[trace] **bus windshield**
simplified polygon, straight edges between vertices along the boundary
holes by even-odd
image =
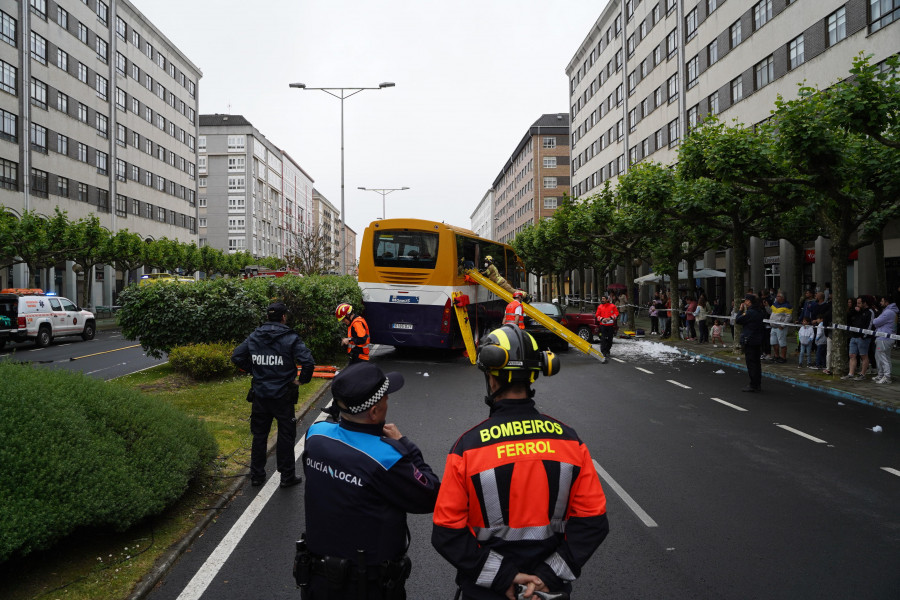
[[[375,232],[373,240],[373,250],[374,266],[379,267],[430,269],[435,268],[437,258],[439,237],[439,233],[411,230],[386,230]]]

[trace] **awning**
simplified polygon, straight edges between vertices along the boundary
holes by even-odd
[[[661,281],[668,282],[670,278],[666,275],[662,275],[652,272],[636,279],[634,283],[645,284],[657,283]],[[693,273],[694,278],[700,278],[725,277],[727,273],[717,270],[704,268],[695,270]],[[679,271],[678,276],[679,280],[686,280],[688,275],[687,271]]]

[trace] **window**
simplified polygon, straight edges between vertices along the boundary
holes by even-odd
[[[98,97],[105,101],[108,97],[108,80],[100,75],[96,73],[95,87],[96,93]]]
[[[228,136],[227,140],[228,148],[229,152],[245,152],[245,135],[237,135],[235,136]]]
[[[30,140],[32,149],[45,154],[48,152],[47,147],[47,129],[40,125],[32,122],[30,126]]]
[[[228,184],[228,192],[241,192],[245,191],[245,176],[229,176],[227,180]]]
[[[64,71],[68,71],[68,54],[63,50],[58,48],[57,53],[56,64],[58,68]]]
[[[718,60],[718,40],[714,39],[707,47],[707,51],[708,65],[714,65]]]
[[[654,109],[662,104],[662,88],[660,87],[654,91]]]
[[[132,199],[130,204],[131,206],[131,214],[136,216],[140,216],[140,201],[136,199]]]
[[[695,105],[689,109],[687,115],[687,129],[688,133],[696,127],[698,123],[699,111],[699,105]]]
[[[695,56],[687,62],[687,88],[689,89],[696,85],[698,80],[699,72],[699,56]]]
[[[649,147],[649,138],[646,138],[642,141],[641,146],[641,157],[645,157],[649,155],[650,154]]]
[[[543,137],[542,144],[543,149],[551,149],[556,148],[556,137]]]
[[[557,168],[557,157],[543,157],[543,168]]]
[[[203,228],[207,227],[207,218],[205,217],[201,217],[198,219],[199,223],[199,227]]]
[[[33,13],[37,15],[42,19],[46,20],[46,0],[30,0],[30,5]]]
[[[628,54],[628,58],[631,58],[633,56],[635,49],[635,35],[633,34],[628,37],[627,44]]]
[[[96,13],[98,17],[103,24],[107,24],[108,20],[108,6],[101,0],[97,0],[96,9]]]
[[[119,146],[126,147],[127,145],[127,130],[125,126],[121,123],[117,123],[116,142]]]
[[[105,139],[108,135],[108,118],[104,115],[98,112],[96,115],[96,127],[99,135],[100,135]]]
[[[677,30],[673,30],[667,35],[666,42],[666,51],[667,57],[671,57],[677,50]]]
[[[79,22],[77,28],[77,36],[79,40],[85,44],[89,43],[88,42],[88,29],[84,24]]]
[[[676,99],[678,95],[678,77],[677,73],[671,76],[667,81],[667,94],[668,102],[670,103]]]
[[[666,12],[667,14],[671,11],[675,9],[677,2],[676,0],[666,0]]]
[[[201,208],[206,208],[207,206],[207,198],[205,197],[200,197],[198,201],[198,207]]]
[[[690,11],[685,18],[685,24],[686,28],[685,32],[686,36],[686,40],[690,40],[695,36],[698,24],[698,19],[697,10],[696,7]],[[770,4],[772,0],[767,0]]]
[[[668,136],[669,146],[670,147],[677,145],[679,141],[679,133],[678,118],[669,123],[668,128],[669,138]]]
[[[206,136],[199,136],[198,141],[198,152],[206,152],[207,144]]]
[[[805,62],[804,47],[804,37],[802,34],[789,43],[789,65],[790,69],[793,69]]]
[[[774,65],[773,58],[771,55],[755,66],[755,71],[756,89],[760,89],[769,83],[774,80]]]
[[[717,9],[719,2],[719,0],[706,0],[707,8],[707,15],[711,14],[712,13]]]
[[[115,204],[115,212],[117,216],[122,217],[127,217],[127,198],[121,194],[117,194]]]
[[[731,89],[731,102],[732,104],[736,103],[742,99],[743,95],[742,84],[742,80],[741,76],[740,76],[732,80],[730,85]]]
[[[37,79],[33,78],[31,80],[31,103],[43,109],[47,109],[47,87],[45,83]]]
[[[12,190],[18,190],[18,163],[13,162],[5,159],[0,159],[0,188]]]
[[[68,112],[68,101],[69,99],[67,95],[61,92],[57,92],[57,110],[67,114]]]
[[[81,162],[87,163],[88,159],[88,147],[84,144],[79,142],[77,145],[77,159]]]
[[[116,161],[116,179],[119,181],[126,182],[126,164],[124,160],[117,158]]]
[[[708,97],[709,113],[715,115],[719,114],[719,93],[720,92],[716,91]]]
[[[136,165],[131,165],[130,169],[131,171],[131,175],[130,179],[133,181],[140,181],[140,170],[138,166]]]
[[[30,32],[30,41],[31,57],[41,63],[41,64],[47,65],[46,46],[46,39],[33,31]]]
[[[124,111],[126,110],[126,95],[123,89],[116,87],[115,100],[116,107]]]
[[[126,41],[126,23],[122,18],[117,16],[116,19],[116,34],[122,41]]]
[[[157,220],[160,222],[165,222],[166,213],[166,209],[162,207],[157,207]]]
[[[132,45],[139,48],[140,46],[140,36],[138,32],[132,27],[131,32],[131,39]]]
[[[57,134],[57,151],[59,154],[68,155],[68,137],[62,134]]]
[[[83,63],[79,62],[77,68],[77,76],[79,80],[84,83],[88,83],[88,71],[87,67]]]
[[[741,23],[740,21],[736,21],[735,23],[731,25],[730,30],[731,48],[733,48],[740,44],[742,40]]]
[[[198,156],[197,163],[198,170],[202,173],[205,173],[207,168],[207,156]]]
[[[873,33],[894,21],[900,19],[900,0],[869,0],[870,14],[870,33]]]
[[[827,17],[828,45],[830,46],[835,44],[846,38],[846,8],[842,7]]]
[[[553,189],[557,188],[557,177],[543,177],[543,189]]]
[[[98,56],[105,63],[108,59],[108,43],[99,36],[95,38],[95,49]]]
[[[86,123],[88,122],[88,107],[80,102],[78,105],[78,118],[81,122]]]
[[[88,188],[87,184],[82,183],[78,183],[77,190],[77,198],[79,201],[88,202]]]
[[[8,141],[16,143],[18,139],[17,128],[17,115],[2,109],[0,109],[0,138]]]
[[[0,11],[0,39],[15,47],[16,45],[16,31],[17,21],[5,12]]]
[[[31,168],[31,192],[36,196],[46,198],[48,197],[48,173],[34,168]]]
[[[545,197],[543,201],[543,209],[556,209],[558,206],[558,198],[554,197]]]
[[[228,233],[245,233],[245,217],[229,217],[228,222]]]
[[[245,156],[239,156],[237,157],[228,157],[228,172],[245,172]]]
[[[57,5],[57,14],[56,18],[57,22],[61,28],[66,29],[68,28],[68,12],[63,8]]]
[[[108,174],[108,156],[105,152],[96,151],[96,162],[97,172],[104,175]]]
[[[244,212],[246,206],[244,197],[228,197],[228,208],[229,212]]]
[[[760,0],[753,8],[754,30],[757,30],[772,18],[772,0]]]
[[[654,60],[653,65],[655,66],[661,63],[661,46],[658,46],[654,48],[653,54]]]
[[[69,198],[69,181],[67,177],[57,176],[57,195],[62,197]]]
[[[229,251],[233,252],[242,251],[246,249],[246,242],[245,238],[229,238]]]

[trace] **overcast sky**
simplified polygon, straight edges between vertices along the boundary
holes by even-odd
[[[412,188],[387,195],[387,216],[425,218],[470,227],[470,216],[531,124],[543,114],[568,111],[566,67],[606,4],[606,0],[569,0],[559,3],[535,0],[155,0],[131,0],[204,74],[199,83],[199,112],[241,114],[277,146],[288,152],[313,179],[315,187],[340,210],[340,101],[320,91],[288,89],[290,82],[302,82],[311,87],[375,87],[383,81],[396,82],[394,89],[364,91],[344,101],[346,221],[360,235],[370,222],[382,216],[382,196],[356,188]]]

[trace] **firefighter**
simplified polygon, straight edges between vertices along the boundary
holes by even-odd
[[[484,268],[482,273],[498,285],[507,291],[512,294],[515,290],[500,274],[495,264],[491,255],[487,255],[485,258]]]
[[[336,319],[348,327],[347,332],[347,337],[343,338],[341,342],[342,346],[347,348],[350,359],[349,364],[355,364],[355,363],[369,360],[370,346],[371,347],[369,329],[367,323],[364,318],[358,315],[354,314],[352,305],[345,303],[340,303],[336,309]]]
[[[481,341],[477,364],[485,374],[490,417],[458,438],[448,456],[434,512],[432,542],[437,551],[457,569],[456,580],[464,600],[514,599],[516,585],[526,586],[525,597],[532,597],[533,591],[571,593],[571,584],[608,533],[605,496],[588,450],[573,429],[536,409],[532,384],[541,373],[550,376],[559,371],[558,358],[551,352],[541,352],[531,335],[507,323]]]
[[[515,290],[513,293],[513,301],[506,306],[505,315],[503,324],[510,323],[515,325],[524,330],[525,329],[524,318],[524,307],[523,309],[524,293],[522,290]]]
[[[598,306],[596,313],[596,318],[600,326],[601,348],[601,352],[604,356],[602,362],[605,363],[608,361],[607,357],[610,351],[616,329],[616,321],[619,314],[618,310],[614,304],[610,302],[608,296],[604,294],[601,298],[601,302]]]

